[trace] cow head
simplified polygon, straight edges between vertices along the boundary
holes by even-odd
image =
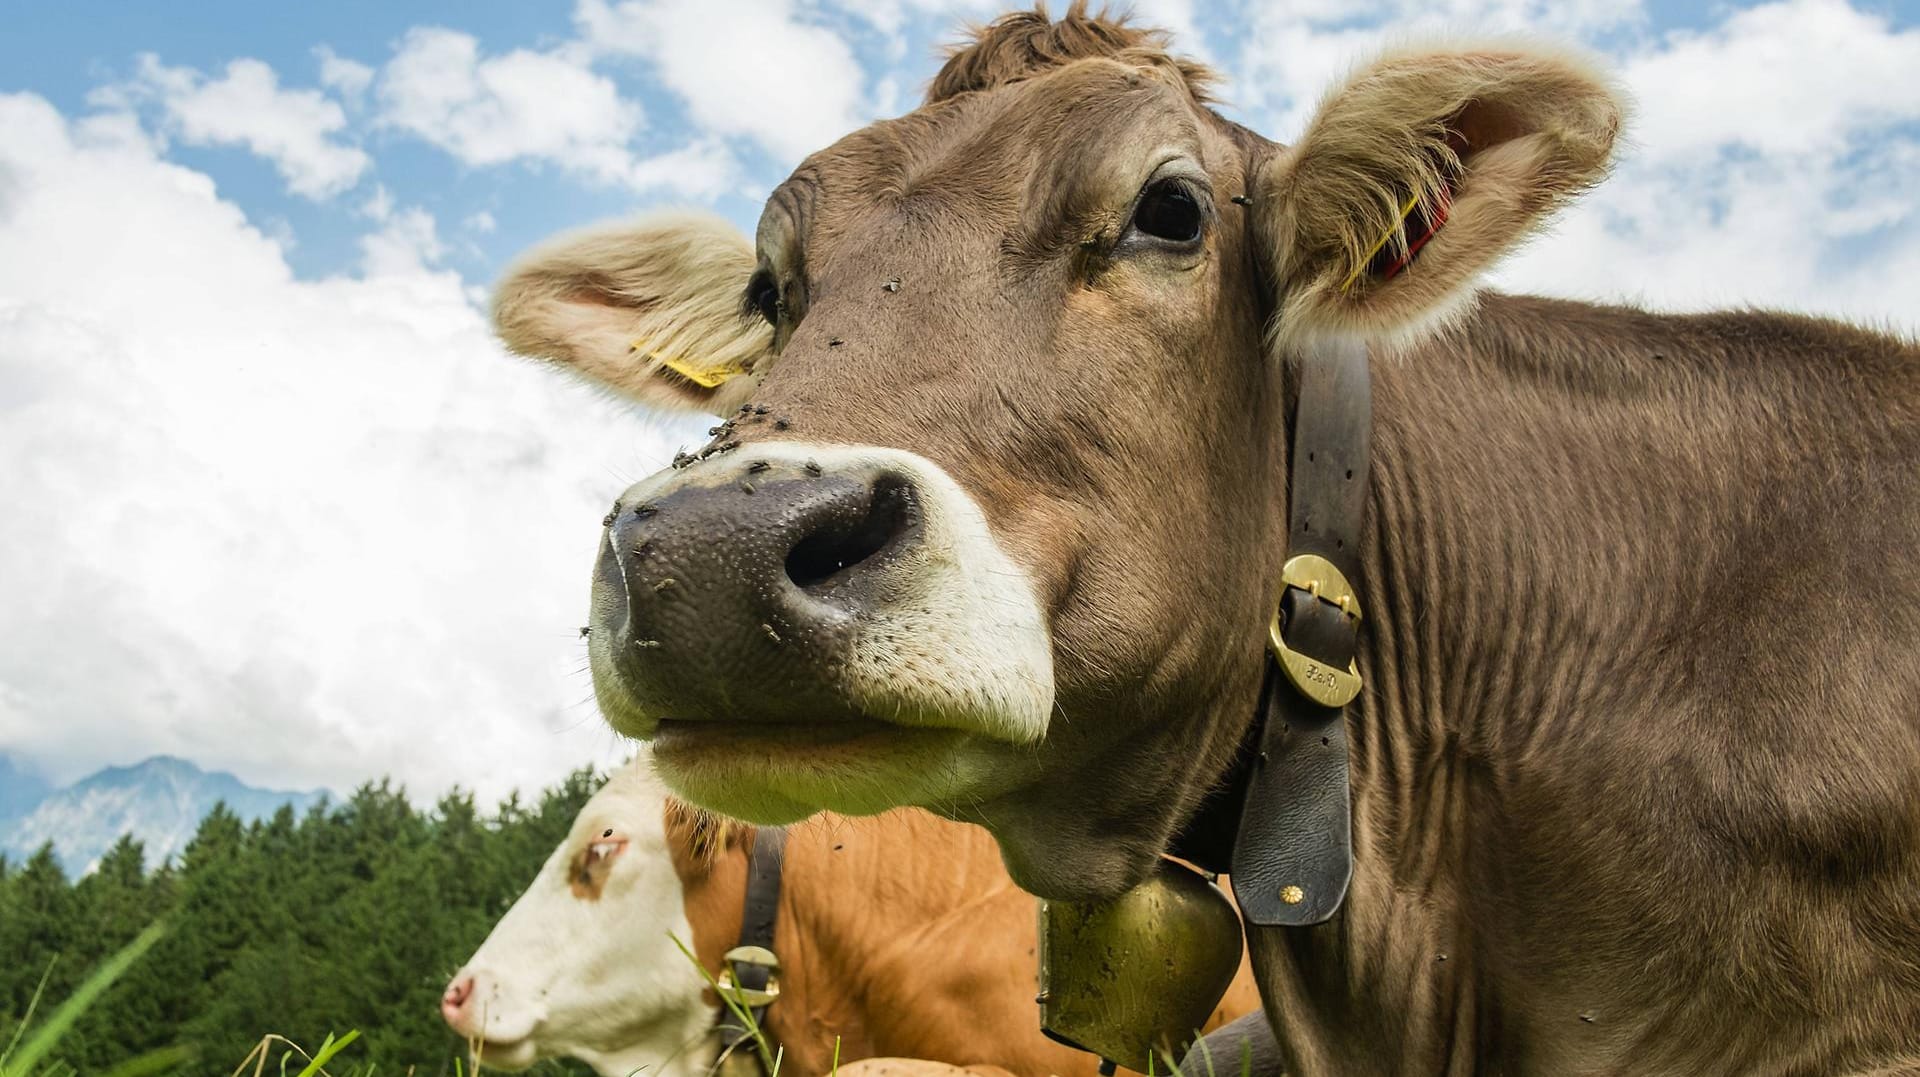
[[[704,978],[673,941],[691,939],[679,880],[662,821],[668,798],[643,756],[618,772],[587,802],[568,834],[527,889],[447,987],[440,1006],[449,1026],[476,1046],[475,1063],[499,1069],[525,1069],[541,1058],[569,1056],[586,1060],[602,1073],[624,1075],[643,1067],[650,1074],[698,1073],[712,1057],[705,1035],[717,1009],[702,998]]]
[[[1603,172],[1622,113],[1613,90],[1578,58],[1508,42],[1389,53],[1332,91],[1298,144],[1277,147],[1209,110],[1204,71],[1168,57],[1156,35],[1076,11],[1056,24],[1037,13],[1003,17],[950,59],[916,112],[860,130],[807,159],[768,201],[753,246],[714,220],[666,216],[563,238],[530,255],[500,285],[495,320],[506,342],[654,405],[711,410],[728,418],[705,451],[627,490],[607,517],[594,585],[590,648],[598,701],[616,729],[653,741],[664,776],[693,802],[763,823],[914,803],[989,826],[1020,885],[1048,896],[1113,893],[1137,880],[1230,755],[1255,701],[1284,528],[1290,358],[1335,333],[1401,346],[1466,309],[1476,273]],[[1405,272],[1390,266],[1414,241],[1406,220],[1446,220]]]

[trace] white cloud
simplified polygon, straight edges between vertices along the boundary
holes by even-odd
[[[425,213],[399,207],[364,245],[365,273],[308,281],[293,276],[279,247],[218,196],[208,176],[156,159],[152,145],[122,124],[69,123],[41,97],[0,95],[0,350],[0,572],[0,743],[67,779],[102,763],[170,751],[275,787],[347,786],[386,770],[428,795],[460,780],[491,796],[622,752],[592,708],[577,638],[599,515],[630,477],[653,470],[703,422],[663,428],[498,350],[459,276],[431,267],[438,240]]]
[[[717,157],[703,149],[685,149],[654,158],[638,158],[630,147],[646,123],[642,107],[622,95],[616,85],[573,54],[519,50],[484,58],[474,36],[442,28],[411,29],[379,77],[380,123],[420,137],[470,165],[489,166],[518,161],[546,162],[604,184],[696,194],[719,185],[732,171],[731,158]],[[674,166],[692,165],[691,173]]]
[[[1232,82],[1226,96],[1253,118],[1255,127],[1276,139],[1291,140],[1303,129],[1321,95],[1352,68],[1395,41],[1448,36],[1520,34],[1566,39],[1581,38],[1638,24],[1646,18],[1642,0],[1291,0],[1250,5],[1243,31],[1230,37],[1242,43],[1239,54],[1226,60]]]
[[[374,69],[367,65],[338,55],[328,45],[319,45],[312,51],[319,64],[321,83],[351,100],[358,101],[370,86],[375,74]]]
[[[140,56],[136,81],[128,88],[135,96],[156,98],[165,113],[167,130],[188,143],[200,145],[241,145],[272,162],[292,192],[315,200],[330,197],[354,186],[372,161],[359,147],[336,140],[348,124],[341,106],[318,91],[281,89],[274,69],[257,59],[238,59],[228,64],[222,77],[212,80],[193,68],[164,66],[152,53]]]
[[[1920,28],[1894,33],[1885,18],[1854,9],[1840,0],[1788,0],[1737,12],[1707,33],[1676,33],[1658,47],[1631,58],[1624,75],[1643,105],[1634,127],[1635,139],[1654,155],[1715,151],[1732,145],[1770,155],[1835,152],[1860,133],[1920,117]]]
[[[437,223],[431,214],[417,206],[390,212],[381,219],[382,227],[360,239],[363,275],[370,278],[415,279],[426,273],[445,256],[446,249],[438,235]]]
[[[1920,169],[1920,87],[1906,74],[1920,69],[1920,31],[1902,31],[1835,0],[1787,0],[1734,13],[1709,32],[1672,35],[1625,58],[1622,77],[1638,104],[1619,171],[1571,212],[1552,238],[1534,245],[1501,271],[1498,280],[1518,288],[1587,297],[1626,298],[1675,310],[1749,304],[1850,315],[1920,327],[1911,302],[1920,266],[1920,199],[1913,182]]]
[[[827,27],[807,20],[792,0],[740,0],[720,16],[707,0],[580,0],[574,17],[589,47],[599,54],[635,56],[649,61],[665,85],[684,100],[694,122],[712,133],[751,138],[788,167],[864,123],[863,70],[845,39]]]
[[[497,230],[497,220],[491,212],[484,210],[479,210],[466,217],[462,223],[464,230],[478,234],[489,234]]]

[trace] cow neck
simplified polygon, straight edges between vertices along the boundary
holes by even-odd
[[[1343,901],[1352,874],[1350,796],[1346,709],[1360,688],[1354,661],[1358,646],[1360,541],[1367,497],[1371,422],[1371,388],[1367,349],[1357,342],[1328,342],[1301,359],[1290,434],[1288,539],[1279,554],[1281,582],[1269,634],[1265,673],[1256,713],[1228,768],[1176,837],[1170,852],[1212,872],[1230,871],[1244,919],[1257,926],[1305,926],[1331,919]]]

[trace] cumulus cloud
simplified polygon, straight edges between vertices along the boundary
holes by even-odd
[[[318,61],[321,83],[350,99],[358,100],[370,86],[375,74],[374,69],[368,65],[340,56],[329,46],[321,45],[313,49],[313,54]]]
[[[125,88],[131,98],[150,98],[159,102],[168,132],[195,145],[241,145],[272,162],[292,192],[313,199],[325,199],[353,187],[372,162],[364,151],[339,139],[348,123],[341,105],[316,90],[282,89],[272,67],[256,59],[237,59],[228,64],[222,76],[213,79],[190,67],[168,67],[152,54],[141,55],[134,83]]]
[[[1920,87],[1906,74],[1920,69],[1920,30],[1895,31],[1884,17],[1866,14],[1839,0],[1783,0],[1732,14],[1712,30],[1672,34],[1623,57],[1622,80],[1639,104],[1619,171],[1570,214],[1550,240],[1537,244],[1503,270],[1499,280],[1512,286],[1584,297],[1623,298],[1677,310],[1754,303],[1920,325],[1911,304],[1920,258],[1920,207],[1911,182],[1920,171]]]
[[[276,786],[349,785],[384,769],[428,793],[461,781],[490,796],[623,751],[593,712],[578,639],[599,515],[631,475],[610,472],[610,460],[650,472],[700,424],[659,425],[498,351],[461,278],[434,265],[439,244],[430,215],[397,206],[364,242],[362,273],[298,280],[277,243],[253,228],[204,175],[157,158],[153,144],[123,122],[74,123],[36,95],[0,98],[0,347],[0,550],[0,742],[67,778],[103,763],[169,751]]]
[[[410,30],[379,76],[380,123],[422,138],[470,165],[487,166],[517,161],[544,162],[604,184],[688,194],[706,193],[725,185],[733,171],[730,158],[704,144],[654,158],[637,157],[631,145],[646,124],[642,108],[575,54],[517,49],[499,56],[483,56],[474,36],[440,27]]]
[[[1222,59],[1233,79],[1227,96],[1256,120],[1256,125],[1272,137],[1290,141],[1302,131],[1321,95],[1343,75],[1391,42],[1447,36],[1521,33],[1562,38],[1583,38],[1637,24],[1646,17],[1640,0],[1304,0],[1286,3],[1254,3],[1241,33],[1232,36],[1239,44],[1238,53]]]
[[[729,6],[723,19],[703,0],[581,0],[574,15],[587,45],[598,55],[639,57],[647,61],[667,87],[684,101],[694,123],[716,134],[751,138],[788,167],[864,123],[863,71],[844,37],[809,19],[792,0],[746,0]]]

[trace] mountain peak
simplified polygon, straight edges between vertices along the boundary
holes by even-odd
[[[157,865],[182,850],[206,814],[222,802],[246,823],[270,816],[284,803],[302,811],[325,794],[253,788],[226,771],[208,772],[190,760],[161,754],[130,765],[106,767],[58,791],[46,792],[43,784],[36,800],[9,817],[0,812],[0,851],[12,859],[24,859],[43,843],[52,839],[65,869],[71,877],[86,873],[124,833],[144,844],[149,865]],[[0,777],[10,776],[11,770],[0,770]]]

